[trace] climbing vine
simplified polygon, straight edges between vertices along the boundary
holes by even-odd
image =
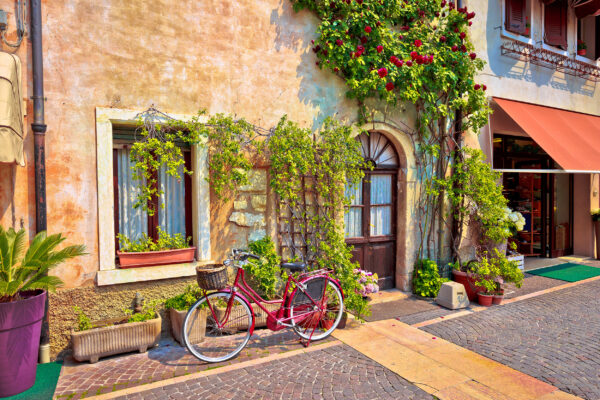
[[[485,94],[486,86],[475,81],[476,74],[483,69],[484,62],[478,58],[470,39],[469,28],[475,15],[465,7],[457,9],[452,1],[440,0],[290,0],[296,10],[309,9],[319,17],[320,23],[312,49],[317,57],[316,66],[329,70],[346,82],[348,97],[356,99],[359,105],[359,119],[362,123],[372,121],[374,112],[366,106],[366,100],[372,98],[392,106],[413,103],[418,120],[414,131],[409,131],[417,157],[417,174],[420,180],[416,207],[420,214],[417,218],[421,240],[418,257],[431,256],[432,250],[438,242],[437,259],[441,258],[441,237],[454,213],[445,211],[446,199],[444,191],[436,182],[451,174],[452,162],[462,158],[462,132],[469,130],[476,132],[485,125],[490,111]]]

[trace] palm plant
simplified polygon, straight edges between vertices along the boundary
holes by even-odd
[[[37,234],[26,250],[27,238],[24,228],[16,232],[13,228],[6,230],[0,225],[0,303],[11,302],[20,299],[19,292],[30,290],[42,289],[52,292],[64,283],[60,278],[48,275],[48,271],[69,259],[86,254],[84,245],[67,246],[61,250],[55,250],[58,245],[66,239],[60,233],[49,236],[44,231]]]

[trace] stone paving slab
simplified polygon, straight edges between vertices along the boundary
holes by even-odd
[[[79,363],[67,359],[62,369],[55,393],[55,399],[79,399],[120,390],[180,376],[216,368],[293,350],[304,348],[297,335],[290,330],[285,330],[277,332],[262,329],[255,331],[248,344],[237,358],[225,362],[209,364],[201,361],[192,356],[185,348],[172,341],[162,342],[160,346],[142,354],[131,353],[102,359],[97,364]],[[322,341],[311,343],[312,347],[333,340],[329,338]]]
[[[175,384],[118,397],[122,400],[135,399],[323,399],[380,399],[433,400],[433,397],[391,371],[346,345],[341,344],[264,363],[250,367],[189,380]]]
[[[563,289],[501,306],[495,306],[483,312],[477,312],[423,327],[424,331],[452,342],[559,388],[563,391],[590,400],[600,400],[600,295],[600,280],[595,279],[584,283],[566,285]]]
[[[358,328],[334,332],[335,337],[393,371],[422,389],[438,398],[458,400],[475,399],[538,400],[558,390],[556,387],[449,342],[395,320],[386,320],[363,325]]]

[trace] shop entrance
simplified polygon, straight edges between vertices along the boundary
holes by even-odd
[[[518,233],[515,241],[519,252],[527,256],[556,257],[573,254],[573,175],[564,173],[538,173],[534,170],[545,170],[558,169],[553,160],[530,138],[517,136],[494,135],[494,169],[521,170],[525,172],[503,172],[504,195],[509,201],[509,207],[522,213],[526,222],[524,230]]]

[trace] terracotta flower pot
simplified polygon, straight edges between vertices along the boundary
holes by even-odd
[[[169,264],[189,263],[194,260],[196,247],[190,247],[189,248],[147,252],[126,252],[116,251],[119,259],[120,268],[132,268],[153,266]]]
[[[581,56],[585,56],[587,52],[586,53],[586,49],[580,49],[582,50],[578,50],[577,53],[577,54]]]
[[[474,301],[477,297],[477,292],[475,284],[476,279],[465,272],[457,270],[452,271],[454,281],[463,284],[464,287],[469,300],[470,301]]]
[[[208,310],[205,309],[201,310],[195,310],[195,316],[196,320],[192,326],[192,332],[188,332],[188,336],[191,343],[199,343],[204,339],[205,335],[207,311]],[[183,323],[188,310],[182,311],[173,309],[169,309],[169,314],[171,330],[172,335],[176,341],[182,345],[184,345],[182,338],[183,328]]]
[[[477,293],[478,299],[478,303],[482,306],[488,307],[492,305],[493,299],[493,295],[489,294],[485,294],[480,292]]]
[[[344,329],[346,326],[347,321],[348,317],[347,313],[345,312],[344,312],[340,321],[337,327],[337,329]]]
[[[6,303],[0,303],[0,397],[8,397],[22,392],[32,387],[35,381],[41,328],[45,305],[46,291],[39,290],[22,294],[23,300]]]
[[[500,305],[502,302],[504,295],[504,291],[503,289],[493,294],[493,297],[492,304],[496,305]]]

